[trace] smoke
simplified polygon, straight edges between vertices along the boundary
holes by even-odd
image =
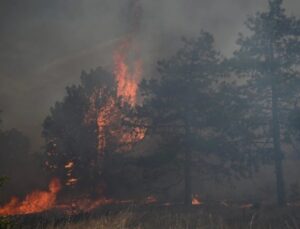
[[[2,116],[4,128],[16,127],[31,137],[34,150],[38,149],[42,143],[40,136],[41,124],[54,102],[62,98],[65,86],[78,82],[81,70],[94,68],[100,65],[110,68],[112,62],[112,53],[118,40],[131,31],[132,9],[128,6],[136,1],[102,0],[90,0],[86,1],[74,0],[55,0],[51,1],[41,0],[29,0],[25,1],[13,0],[3,0],[0,4],[0,109],[4,111]],[[156,60],[162,56],[166,56],[175,51],[179,44],[181,36],[196,36],[202,28],[214,34],[217,46],[225,55],[230,55],[234,49],[238,32],[244,32],[243,23],[248,15],[260,10],[266,9],[267,1],[255,0],[206,0],[202,1],[192,0],[163,0],[159,1],[141,0],[142,13],[138,35],[142,57],[145,63],[146,75],[150,75]],[[299,0],[286,0],[285,5],[289,13],[299,16],[300,4]]]

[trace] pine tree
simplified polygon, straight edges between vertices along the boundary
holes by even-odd
[[[300,57],[300,21],[293,17],[286,16],[285,11],[282,6],[282,0],[269,0],[269,9],[265,12],[260,12],[249,18],[245,23],[250,32],[249,36],[240,35],[238,40],[239,50],[235,52],[234,61],[234,68],[246,86],[244,92],[253,105],[253,110],[256,114],[256,124],[261,123],[260,129],[256,128],[256,133],[261,133],[266,130],[264,138],[265,144],[271,139],[277,186],[277,199],[280,206],[285,205],[286,199],[283,170],[283,162],[284,156],[282,148],[282,142],[284,131],[286,116],[286,110],[291,108],[294,97],[299,91],[299,74],[298,70]]]
[[[184,201],[185,205],[190,205],[192,196],[192,183],[198,180],[192,180],[193,174],[212,177],[222,176],[230,176],[234,172],[246,175],[247,171],[253,164],[253,158],[250,154],[251,148],[248,142],[247,129],[238,119],[246,104],[243,98],[238,96],[234,89],[234,84],[227,83],[226,69],[222,67],[222,58],[219,52],[215,50],[213,36],[203,31],[197,39],[184,39],[182,48],[173,56],[166,60],[158,61],[158,78],[142,81],[141,90],[144,97],[144,103],[138,110],[138,115],[148,129],[147,133],[155,139],[158,147],[156,157],[162,157],[165,163],[172,163],[181,169],[181,174],[177,175],[183,178]],[[166,174],[172,170],[168,169]]]

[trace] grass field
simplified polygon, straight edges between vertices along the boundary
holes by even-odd
[[[13,225],[5,228],[46,229],[195,229],[238,229],[243,228],[252,229],[300,229],[300,208],[288,208],[280,209],[272,206],[259,209],[248,209],[232,208],[221,206],[201,206],[193,207],[188,209],[181,206],[163,207],[153,206],[151,207],[130,207],[122,209],[112,208],[99,209],[92,213],[73,216],[66,216],[53,212],[44,213],[39,215],[35,215],[16,217],[12,218]]]

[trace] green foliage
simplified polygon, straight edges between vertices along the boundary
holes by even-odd
[[[143,164],[147,170],[152,166],[152,171],[163,170],[169,181],[160,187],[167,186],[180,177],[187,183],[191,183],[192,175],[195,171],[198,175],[218,177],[230,176],[234,174],[240,176],[249,176],[252,168],[256,167],[255,155],[253,155],[254,149],[249,139],[248,123],[239,121],[245,110],[249,102],[239,94],[234,82],[230,81],[230,75],[218,51],[214,50],[214,39],[209,33],[203,32],[195,39],[183,39],[183,45],[174,56],[158,62],[158,76],[149,80],[144,80],[141,84],[141,91],[144,101],[143,105],[136,109],[136,117],[144,122],[136,125],[147,126],[147,136],[155,141],[156,147],[150,156],[143,158]],[[155,177],[162,178],[161,174]],[[170,173],[174,173],[173,177]]]
[[[250,35],[246,37],[241,35],[237,42],[240,47],[231,62],[234,73],[240,77],[243,83],[241,92],[251,103],[248,112],[248,116],[252,116],[253,123],[251,124],[253,133],[253,139],[258,142],[257,147],[260,152],[267,152],[271,155],[275,165],[277,182],[278,198],[279,204],[284,204],[285,200],[283,175],[282,168],[282,162],[284,155],[281,148],[281,144],[288,144],[287,140],[289,132],[288,119],[291,110],[294,109],[300,90],[300,76],[299,72],[300,54],[300,21],[293,17],[286,16],[285,11],[282,7],[282,0],[273,0],[269,2],[269,9],[265,12],[260,12],[250,17],[245,24],[250,31]]]

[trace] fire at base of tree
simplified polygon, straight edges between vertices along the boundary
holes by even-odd
[[[248,18],[245,24],[250,33],[240,35],[233,56],[226,58],[216,49],[213,35],[203,30],[196,38],[183,38],[181,45],[172,55],[158,61],[151,76],[147,77],[137,35],[140,31],[142,10],[140,2],[133,0],[130,33],[118,40],[112,53],[112,69],[99,67],[89,72],[82,71],[79,84],[66,87],[66,95],[52,106],[42,125],[42,135],[45,141],[44,147],[37,153],[30,153],[29,139],[17,130],[0,130],[0,148],[4,153],[0,153],[0,173],[9,179],[0,179],[2,196],[0,207],[1,225],[11,226],[10,222],[30,228],[40,225],[44,228],[245,228],[300,228],[300,199],[298,170],[300,162],[298,152],[300,125],[299,105],[300,91],[300,21],[295,17],[287,16],[281,0],[270,0],[267,10]]]

